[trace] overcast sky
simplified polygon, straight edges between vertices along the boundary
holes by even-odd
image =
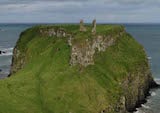
[[[84,19],[87,22],[89,22],[95,18],[96,18],[98,22],[113,23],[160,23],[160,0],[0,0],[0,23],[27,23],[36,23],[40,22],[49,23],[54,23],[58,22],[69,23],[79,22],[80,19]]]

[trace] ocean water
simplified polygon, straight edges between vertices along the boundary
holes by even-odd
[[[152,73],[155,79],[159,84],[160,82],[160,38],[160,25],[156,25],[136,24],[125,24],[126,29],[139,43],[143,45],[150,60],[150,62]],[[1,55],[0,56],[0,69],[2,70],[0,73],[0,78],[4,78],[9,74],[11,62],[12,54],[12,52],[17,40],[18,39],[21,32],[27,28],[28,28],[34,25],[32,24],[0,24],[0,50],[6,51],[7,52]],[[160,89],[155,89],[150,91],[151,95],[150,97],[147,97],[147,103],[143,104],[141,108],[137,108],[137,111],[134,113],[160,113],[160,106],[159,108],[160,102]]]
[[[31,26],[32,25],[28,25],[12,24],[0,24],[0,50],[3,51],[7,52],[1,55],[0,56],[0,68],[2,71],[0,73],[0,78],[4,78],[9,74],[11,62],[12,56],[12,52],[17,40],[18,40],[20,33],[25,29]]]

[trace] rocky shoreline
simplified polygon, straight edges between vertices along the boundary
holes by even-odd
[[[129,112],[134,112],[138,110],[136,109],[142,107],[142,104],[145,104],[147,101],[147,97],[151,96],[150,90],[153,89],[159,89],[160,87],[159,83],[158,85],[155,81],[152,81],[148,90],[145,94],[145,98],[142,100],[138,102],[137,103],[134,109],[131,111]]]
[[[157,84],[153,79],[151,75],[152,74],[150,74],[146,76],[145,74],[143,75],[142,76],[139,72],[139,77],[134,77],[134,79],[124,81],[128,84],[124,86],[127,88],[125,90],[124,88],[125,96],[125,103],[126,111],[131,112],[133,112],[137,110],[135,109],[141,107],[141,105],[147,102],[146,98],[151,95],[150,92],[151,89],[158,88],[160,87],[160,85]],[[141,77],[143,77],[144,76],[143,80]],[[140,77],[141,79],[138,78]],[[127,86],[129,87],[126,87]],[[126,92],[127,91],[129,92]]]

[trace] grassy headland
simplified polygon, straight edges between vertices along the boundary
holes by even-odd
[[[17,69],[15,73],[9,78],[0,81],[0,113],[99,113],[104,110],[104,112],[108,110],[109,112],[113,113],[117,112],[120,108],[116,108],[121,100],[125,93],[122,85],[124,80],[130,76],[131,74],[134,79],[134,76],[141,76],[136,73],[143,73],[143,71],[149,70],[148,64],[144,50],[142,46],[126,32],[122,26],[110,25],[98,25],[96,35],[101,35],[105,36],[109,35],[116,40],[114,45],[107,48],[105,52],[97,52],[94,56],[94,60],[95,64],[84,67],[79,65],[71,66],[70,63],[71,46],[69,46],[67,42],[67,38],[61,38],[54,36],[40,35],[40,29],[46,30],[52,28],[58,29],[63,28],[65,32],[72,34],[74,36],[73,43],[78,43],[82,42],[87,39],[92,39],[91,28],[90,24],[87,27],[87,32],[79,32],[79,25],[56,25],[54,26],[36,26],[25,31],[21,33],[20,39],[18,41],[15,48],[19,51],[20,56],[17,56],[23,61],[17,61],[20,59],[14,59],[15,66],[24,63],[23,68],[21,69]],[[118,37],[114,37],[123,30],[123,34]]]

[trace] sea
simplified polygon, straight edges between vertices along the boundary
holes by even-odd
[[[146,53],[148,56],[149,61],[152,73],[154,78],[156,82],[160,84],[160,24],[122,24],[126,27],[126,31],[132,35],[139,43],[143,45],[146,51]],[[37,24],[0,24],[0,51],[5,51],[5,53],[1,54],[0,57],[0,79],[2,79],[2,80],[7,77],[10,71],[10,68],[12,59],[13,49],[18,39],[21,32],[30,27],[35,25]],[[141,104],[143,105],[139,108],[136,109],[138,110],[133,113],[160,113],[160,89],[153,89],[150,91],[151,95],[152,96],[147,97],[147,103],[143,104]]]

